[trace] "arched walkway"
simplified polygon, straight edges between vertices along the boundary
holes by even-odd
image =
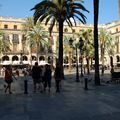
[[[2,59],[2,61],[9,61],[9,57],[7,56],[3,56]]]
[[[115,62],[120,62],[120,58],[117,54],[116,59],[117,61]]]
[[[28,59],[28,57],[27,56],[23,56],[23,61],[27,61]]]
[[[44,56],[40,56],[39,59],[39,61],[44,61],[45,59],[45,57]]]
[[[19,64],[19,60],[18,56],[13,56],[12,59],[12,64],[17,65]]]
[[[53,57],[52,56],[48,56],[48,62],[50,65],[53,61]]]
[[[32,61],[36,61],[37,59],[37,57],[36,56],[32,56]]]
[[[3,65],[7,65],[10,64],[9,57],[10,56],[5,55],[7,56],[3,56],[2,59],[2,63]]]
[[[13,56],[12,59],[12,61],[18,61],[19,60],[18,56]]]

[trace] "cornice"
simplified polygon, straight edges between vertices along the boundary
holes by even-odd
[[[21,23],[25,22],[25,18],[23,19],[24,18],[20,18],[8,17],[4,17],[0,16],[0,22],[14,22]]]

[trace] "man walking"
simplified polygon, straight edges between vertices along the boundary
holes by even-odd
[[[37,86],[38,84],[38,88],[39,86],[41,93],[43,91],[42,88],[43,90],[42,81],[41,75],[42,71],[41,69],[38,65],[38,62],[35,62],[35,64],[32,69],[32,75],[34,88],[34,92],[36,92]]]

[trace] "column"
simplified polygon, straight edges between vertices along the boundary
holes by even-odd
[[[57,52],[56,54],[57,50],[56,48],[57,46],[56,42],[57,40],[57,35],[54,35],[53,38],[53,43],[54,43],[52,47],[53,55],[53,65],[55,68],[56,62]]]
[[[13,52],[13,43],[12,38],[13,40],[13,34],[9,34],[9,38],[10,42],[11,46],[10,44],[10,48]]]
[[[22,34],[20,34],[18,35],[19,41],[19,51],[23,50],[22,39]]]

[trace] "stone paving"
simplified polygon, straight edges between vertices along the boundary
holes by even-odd
[[[66,74],[66,79],[62,82],[62,86],[60,94],[55,92],[54,84],[54,80],[53,78],[51,92],[39,93],[41,92],[33,93],[32,88],[32,80],[33,79],[29,78],[28,83],[28,94],[24,94],[24,82],[23,78],[18,78],[18,80],[14,82],[12,87],[13,93],[14,94],[5,94],[3,89],[3,85],[4,83],[2,77],[0,80],[0,120],[120,120],[120,84],[106,84],[104,83],[100,86],[95,86],[93,82],[89,82],[88,88],[90,88],[88,90],[84,90],[84,82],[76,83],[75,80],[75,74]],[[109,75],[105,76],[104,76],[100,79],[105,79],[106,80],[111,79]]]

